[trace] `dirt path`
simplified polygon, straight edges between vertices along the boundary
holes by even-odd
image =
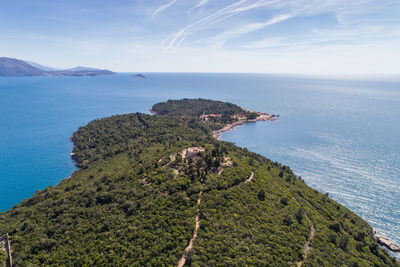
[[[310,223],[311,225],[310,229],[310,233],[306,243],[304,246],[304,250],[303,259],[297,263],[296,267],[301,267],[309,252],[311,248],[311,243],[315,236],[316,231],[313,223],[310,218],[306,212],[304,212],[305,216]],[[302,207],[299,201],[293,196],[292,198],[296,201],[299,206]]]
[[[311,245],[311,241],[314,239],[315,233],[315,229],[313,223],[310,228],[310,234],[304,248],[304,251],[303,260],[297,263],[297,267],[301,267],[304,262],[305,258],[306,260],[307,255],[309,252],[311,248],[310,243]],[[308,217],[307,214],[306,216]]]
[[[195,227],[192,238],[191,239],[189,242],[188,246],[185,248],[184,252],[177,265],[177,267],[182,267],[185,265],[187,257],[188,252],[193,248],[193,244],[195,240],[197,237],[197,232],[199,228],[200,224],[200,212],[199,207],[201,203],[201,199],[202,193],[202,192],[199,193],[199,197],[197,201],[197,204],[196,221]]]
[[[310,234],[304,250],[305,254],[306,255],[307,255],[311,247],[310,244],[313,239],[314,239],[315,233],[316,232],[313,223],[310,228]]]
[[[248,179],[246,179],[244,183],[247,183],[251,181],[254,177],[254,172],[252,171]]]
[[[195,240],[197,237],[197,233],[200,226],[200,211],[199,207],[201,203],[202,192],[200,192],[199,195],[199,197],[197,201],[197,209],[195,221],[196,221],[194,230],[193,235],[188,245],[185,249],[183,254],[180,259],[177,265],[177,267],[183,267],[185,264],[187,259],[187,255],[189,251],[193,248],[193,244]],[[252,171],[248,178],[248,179],[245,180],[244,183],[247,183],[253,180],[254,176],[254,172]]]

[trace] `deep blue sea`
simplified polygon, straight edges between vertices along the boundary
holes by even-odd
[[[72,144],[69,139],[73,132],[93,119],[118,114],[136,112],[147,112],[154,103],[171,99],[202,97],[233,102],[248,109],[281,115],[280,120],[275,122],[261,122],[244,125],[222,135],[223,140],[230,141],[289,166],[311,186],[322,192],[328,192],[330,196],[364,218],[379,232],[400,244],[400,79],[377,80],[317,78],[298,76],[247,74],[171,74],[147,73],[148,79],[137,79],[128,74],[94,77],[48,77],[0,78],[0,186],[1,190],[0,211],[5,211],[22,200],[31,196],[35,191],[57,183],[71,174],[76,169],[69,155],[72,150]]]

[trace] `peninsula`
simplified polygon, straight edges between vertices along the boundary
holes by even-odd
[[[19,266],[189,266],[400,266],[399,262],[382,249],[373,237],[373,229],[361,218],[340,204],[310,187],[288,167],[230,143],[216,140],[217,134],[240,123],[277,118],[271,115],[249,111],[231,103],[202,99],[181,99],[156,104],[150,109],[155,115],[136,113],[115,116],[95,120],[77,130],[72,137],[75,146],[72,155],[79,169],[58,184],[37,192],[33,197],[25,200],[0,216],[0,235],[7,233],[13,255],[13,265]]]

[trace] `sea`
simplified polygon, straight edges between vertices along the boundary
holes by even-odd
[[[140,112],[149,113],[149,109],[153,104],[170,99],[193,98],[205,98],[232,102],[250,110],[260,111],[280,115],[280,120],[245,124],[221,135],[222,140],[232,142],[290,167],[312,187],[324,193],[364,218],[373,228],[393,241],[400,245],[400,77],[322,77],[263,74],[145,73],[146,79],[136,78],[127,73],[108,76],[88,77],[0,77],[0,211],[6,211],[16,204],[48,186],[58,184],[61,180],[70,176],[76,169],[70,157],[73,145],[69,138],[80,127],[95,119],[117,114]]]

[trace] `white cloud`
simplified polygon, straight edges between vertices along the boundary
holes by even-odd
[[[212,38],[210,42],[211,43],[213,48],[219,48],[223,46],[228,40],[236,38],[248,33],[253,32],[274,24],[290,19],[293,16],[290,14],[282,14],[274,17],[264,22],[254,23],[249,24],[245,25],[232,29],[230,29],[219,35]]]
[[[178,48],[181,44],[186,38],[188,36],[204,28],[204,27],[212,25],[230,17],[239,13],[246,11],[264,6],[274,4],[283,0],[260,0],[253,3],[255,1],[245,0],[241,0],[224,8],[216,12],[185,27],[173,34],[168,37],[162,41],[161,46],[166,49],[173,48]]]
[[[144,72],[148,71],[193,72],[238,72],[332,74],[369,74],[400,73],[400,4],[399,0],[257,0],[193,0],[189,1],[163,0],[164,5],[154,7],[151,1],[139,0],[141,9],[134,5],[128,14],[125,9],[107,11],[111,16],[119,13],[118,22],[110,27],[100,27],[105,33],[94,34],[84,27],[77,28],[73,33],[60,35],[52,34],[45,31],[33,32],[29,35],[15,38],[16,33],[2,32],[11,42],[0,43],[0,51],[11,56],[39,61],[44,64],[58,66],[59,62],[63,64],[91,65],[121,71],[131,71]],[[194,14],[186,13],[190,7],[201,8],[201,12]],[[159,25],[159,20],[150,18],[162,15],[166,18],[163,25]],[[16,44],[12,39],[19,39],[24,41]],[[162,47],[171,49],[159,49],[163,38]],[[173,33],[163,37],[166,31]],[[92,18],[85,18],[81,21],[87,21]],[[225,45],[232,40],[238,41]],[[277,29],[270,27],[274,23]],[[28,43],[30,49],[25,48]],[[174,15],[168,12],[172,10]]]
[[[350,27],[356,24],[364,24],[365,20],[370,21],[377,20],[374,13],[378,10],[385,10],[394,6],[398,6],[395,1],[389,0],[385,3],[375,0],[354,0],[349,2],[348,0],[252,0],[241,0],[233,4],[227,6],[212,14],[182,28],[169,36],[162,41],[161,45],[164,49],[177,48],[185,41],[187,37],[193,35],[199,31],[209,28],[216,25],[223,20],[225,20],[237,14],[261,8],[270,7],[267,14],[272,12],[276,13],[280,10],[285,11],[285,14],[291,14],[291,17],[302,17],[319,15],[324,14],[331,14],[335,16],[342,27]],[[243,26],[231,29],[226,29],[221,33],[212,38],[214,43],[213,48],[221,48],[227,40],[238,37],[252,31],[280,22],[281,17],[277,16],[277,22],[272,21],[266,24],[254,22],[248,23]],[[209,1],[202,0],[197,5],[204,4]],[[251,21],[250,15],[247,20]],[[211,43],[208,39],[207,43]]]
[[[160,6],[159,6],[155,12],[153,13],[152,18],[154,18],[158,14],[164,10],[168,8],[174,4],[175,4],[177,0],[173,0],[168,3]]]
[[[198,4],[188,10],[188,13],[195,9],[199,8],[203,6],[210,1],[208,0],[201,0]]]

